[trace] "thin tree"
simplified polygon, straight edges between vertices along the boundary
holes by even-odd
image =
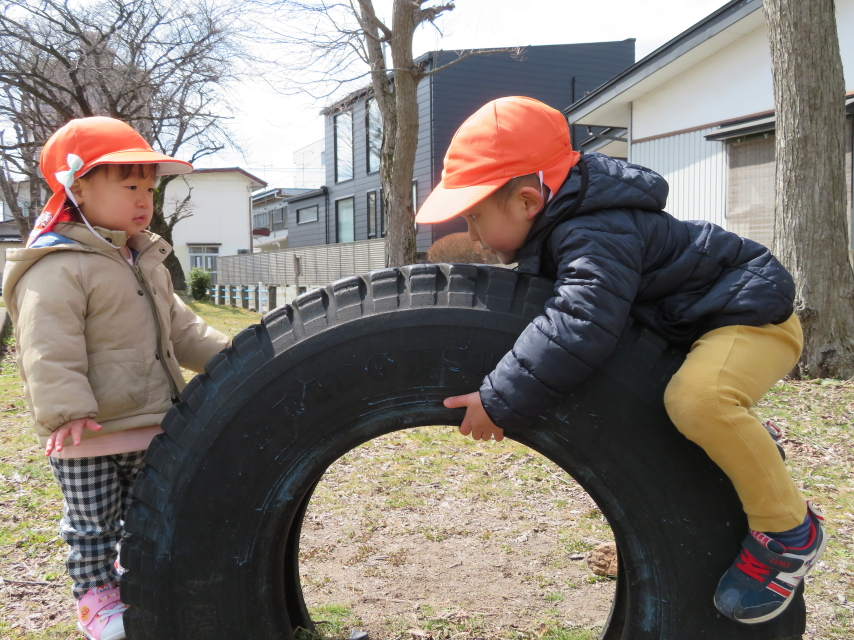
[[[136,128],[157,151],[194,162],[221,149],[231,140],[224,124],[229,115],[223,89],[237,77],[236,64],[243,58],[234,5],[194,1],[179,6],[167,0],[106,0],[84,3],[67,0],[39,0],[24,2],[6,0],[0,3],[0,127],[0,191],[23,236],[27,234],[47,195],[45,182],[38,172],[38,152],[51,133],[73,118],[102,115],[121,119]],[[174,226],[189,214],[188,202],[172,211],[164,211],[166,186],[176,177],[161,177],[155,191],[155,214],[150,228],[171,243]],[[185,289],[184,271],[173,253],[166,261],[176,289]],[[20,194],[21,178],[30,193]]]
[[[387,246],[389,266],[399,266],[416,262],[416,242],[415,213],[411,187],[418,136],[418,113],[417,88],[420,81],[472,55],[515,49],[480,49],[460,51],[450,60],[438,66],[422,61],[416,63],[413,51],[413,36],[421,25],[434,25],[438,17],[455,8],[455,3],[429,0],[392,0],[390,23],[380,18],[373,0],[352,0],[345,2],[318,0],[257,0],[255,6],[273,13],[277,20],[265,22],[269,29],[268,38],[288,46],[287,79],[301,90],[307,90],[316,98],[327,98],[356,83],[370,81],[370,91],[376,100],[382,119],[382,144],[380,158],[380,175],[384,210],[388,215]],[[342,109],[350,107],[345,99]]]
[[[844,163],[845,89],[833,0],[764,0],[771,52],[776,116],[776,191],[774,240],[775,252],[794,277],[796,285],[796,311],[804,327],[805,347],[798,369],[802,376],[848,378],[854,375],[854,279],[848,257],[846,217],[847,213]]]

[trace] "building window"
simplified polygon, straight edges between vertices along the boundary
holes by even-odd
[[[348,198],[336,201],[336,242],[342,243],[347,242],[352,242],[355,240],[354,233],[355,224],[354,223],[354,198]]]
[[[272,213],[272,230],[282,230],[287,228],[287,207],[282,207],[275,209]]]
[[[341,182],[353,179],[353,121],[352,112],[347,112],[335,116],[333,120],[334,126],[335,177],[335,182]]]
[[[367,220],[368,238],[377,238],[377,233],[378,223],[377,216],[378,212],[377,205],[377,191],[367,192]]]
[[[217,255],[219,252],[219,246],[190,245],[189,250],[190,268],[202,268],[211,274],[211,284],[217,284]]]
[[[366,102],[365,117],[367,161],[367,173],[374,173],[380,170],[380,162],[383,134],[382,120],[380,110],[376,99],[370,99]]]
[[[253,215],[253,229],[259,230],[262,229],[269,229],[269,212],[265,212],[261,213],[257,213]]]
[[[385,237],[387,230],[387,216],[384,208],[384,204],[383,191],[380,189],[378,203],[379,207],[378,224],[378,228],[380,237]]]
[[[740,139],[727,144],[729,172],[727,186],[726,220],[728,230],[769,247],[773,245],[774,212],[775,202],[775,139],[772,133],[763,137],[748,139]]]
[[[417,180],[412,180],[411,191],[411,195],[413,212],[417,211]]]
[[[312,206],[297,210],[297,224],[301,224],[309,222],[313,222],[318,220],[318,205]]]

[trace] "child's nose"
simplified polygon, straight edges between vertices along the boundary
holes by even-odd
[[[468,237],[471,241],[476,242],[480,240],[479,236],[474,226],[467,220],[466,220],[468,228]]]

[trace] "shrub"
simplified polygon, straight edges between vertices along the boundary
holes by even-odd
[[[494,264],[498,263],[497,257],[489,250],[481,249],[480,244],[469,240],[467,233],[461,232],[447,235],[435,242],[428,251],[427,256],[430,263],[444,263],[448,262],[461,263]]]
[[[208,290],[211,286],[211,276],[209,272],[198,267],[194,267],[190,271],[187,277],[187,284],[191,295],[194,300],[208,300]]]

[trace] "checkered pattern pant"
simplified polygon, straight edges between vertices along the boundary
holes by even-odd
[[[66,563],[68,571],[73,580],[73,595],[78,600],[90,589],[118,579],[118,575],[114,564],[118,553],[117,548],[124,534],[124,517],[130,501],[130,490],[143,463],[145,450],[113,455],[72,459],[49,459],[53,473],[64,494],[63,516],[60,522],[60,536],[71,548]]]

